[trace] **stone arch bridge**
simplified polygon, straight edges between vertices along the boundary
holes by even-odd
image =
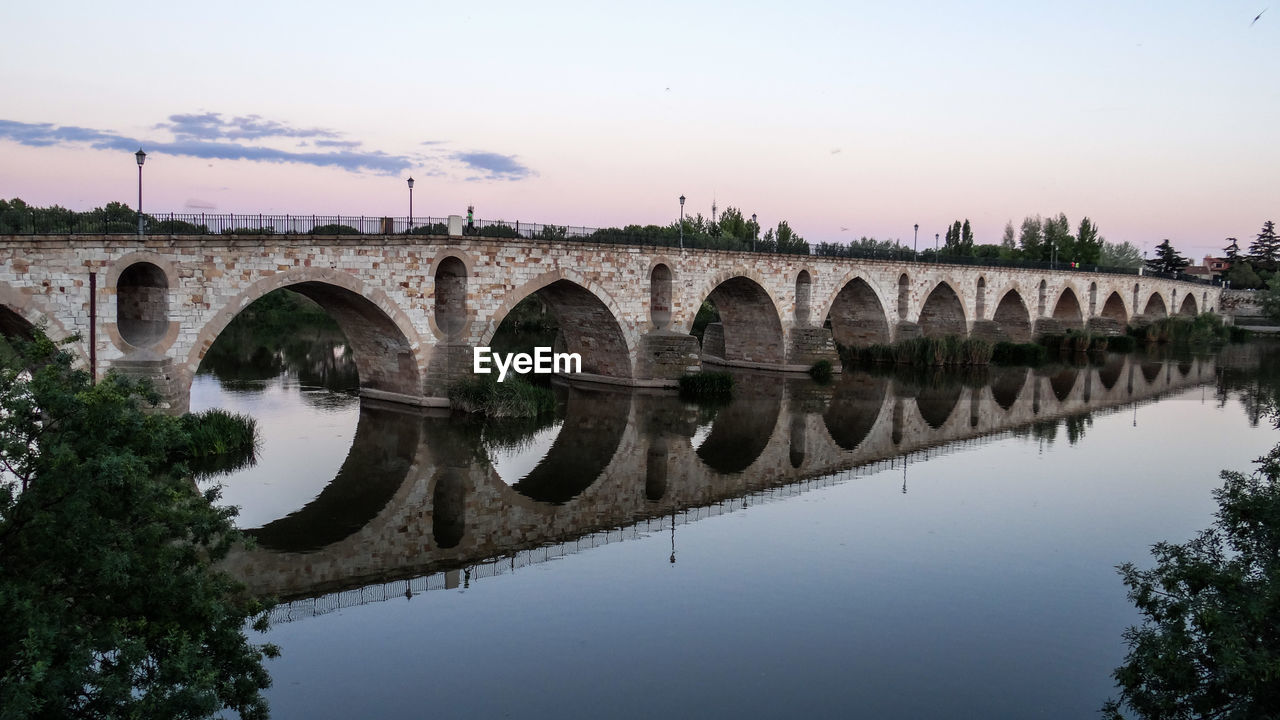
[[[705,363],[782,371],[804,370],[821,358],[836,360],[835,345],[886,343],[914,336],[969,335],[1023,342],[1040,333],[1080,327],[1109,332],[1166,315],[1214,311],[1220,304],[1221,287],[1137,275],[972,266],[623,245],[400,235],[348,237],[307,235],[197,236],[80,235],[76,236],[0,236],[0,327],[8,333],[41,323],[54,338],[80,334],[76,352],[99,374],[111,368],[156,379],[178,408],[185,407],[193,375],[213,341],[238,313],[267,292],[286,286],[318,302],[339,323],[351,343],[365,396],[420,405],[443,405],[446,385],[471,370],[472,348],[488,344],[505,315],[521,300],[536,293],[558,317],[564,350],[582,355],[582,379],[629,386],[667,386]],[[698,340],[689,332],[703,302],[712,302],[721,317]]]

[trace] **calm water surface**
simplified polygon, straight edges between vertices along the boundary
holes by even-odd
[[[1219,470],[1246,468],[1280,439],[1270,422],[1249,411],[1269,372],[1274,348],[1255,345],[1189,361],[1113,357],[1099,367],[994,372],[982,379],[890,378],[851,372],[829,386],[767,376],[740,375],[732,404],[702,409],[669,396],[557,386],[560,411],[538,422],[494,425],[373,405],[295,370],[249,381],[200,375],[193,391],[192,408],[224,406],[258,416],[265,442],[257,467],[219,480],[259,547],[234,555],[228,565],[255,590],[282,598],[265,639],[282,647],[268,695],[276,717],[652,717],[656,716],[1091,717],[1114,689],[1109,673],[1123,658],[1122,631],[1137,619],[1113,566],[1128,560],[1150,565],[1148,546],[1159,540],[1183,541],[1211,522]]]

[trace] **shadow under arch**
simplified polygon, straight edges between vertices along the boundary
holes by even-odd
[[[865,373],[853,372],[843,374],[836,387],[831,401],[823,416],[824,424],[833,441],[843,450],[853,451],[864,441],[874,427],[883,408],[889,385],[889,377],[872,375]]]
[[[1128,314],[1126,310],[1122,296],[1118,291],[1114,291],[1108,295],[1100,313],[1101,317],[1116,321],[1119,325],[1121,330],[1128,321]]]
[[[1084,327],[1084,313],[1078,297],[1073,288],[1069,287],[1064,288],[1054,306],[1052,317],[1061,323],[1064,328],[1080,330]]]
[[[564,420],[560,430],[546,454],[530,472],[511,485],[516,492],[536,502],[558,505],[564,504],[581,494],[597,480],[614,457],[626,429],[631,407],[631,394],[606,388],[583,388],[569,386],[564,388]]]
[[[1002,367],[994,370],[991,377],[991,390],[993,398],[1000,407],[1007,411],[1013,407],[1026,383],[1028,369],[1019,367]]]
[[[545,274],[508,294],[503,306],[491,319],[490,324],[479,345],[488,345],[511,309],[530,295],[537,295],[556,318],[560,331],[556,350],[580,354],[582,373],[620,379],[632,379],[631,351],[611,302],[604,299],[594,290],[560,272]]]
[[[377,390],[413,397],[422,396],[422,374],[415,348],[420,346],[417,334],[407,317],[379,290],[367,291],[359,281],[348,273],[306,269],[286,271],[259,281],[230,301],[203,328],[187,359],[184,382],[189,385],[209,347],[238,314],[259,298],[274,290],[287,289],[314,301],[337,323],[352,350],[352,357],[357,369],[361,388]]]
[[[6,305],[0,305],[0,334],[5,338],[18,338],[26,340],[30,340],[34,338],[35,325]]]
[[[1161,294],[1157,291],[1152,293],[1149,297],[1143,312],[1144,315],[1152,316],[1167,317],[1168,313],[1167,306]]]
[[[384,508],[404,482],[422,439],[422,422],[418,416],[372,406],[365,402],[361,407],[357,428],[350,452],[334,479],[314,499],[298,510],[259,528],[245,530],[264,548],[281,552],[303,553],[317,550],[342,540],[364,527]]]
[[[922,306],[919,317],[918,324],[924,337],[963,336],[967,334],[967,322],[963,305],[954,288],[946,281],[940,281],[929,294]]]
[[[1002,296],[991,319],[998,325],[1000,334],[1003,338],[1016,343],[1030,342],[1032,335],[1032,322],[1030,313],[1021,295],[1017,289],[1010,289]]]
[[[735,387],[741,388],[752,387],[751,391],[736,391],[730,403],[716,412],[709,433],[701,445],[696,448],[695,454],[707,467],[722,474],[740,473],[750,467],[762,454],[773,435],[781,411],[784,383],[779,381],[747,383],[741,375],[735,375]]]
[[[853,277],[840,290],[830,305],[825,320],[830,322],[834,341],[841,346],[854,347],[876,344],[888,344],[890,340],[890,331],[887,314],[874,289],[862,277]]]
[[[772,365],[785,364],[785,343],[778,307],[766,289],[757,281],[744,275],[735,275],[718,283],[706,296],[706,301],[714,305],[719,314],[722,331],[720,340],[713,338],[710,332],[703,335],[703,354],[730,363],[760,363]]]

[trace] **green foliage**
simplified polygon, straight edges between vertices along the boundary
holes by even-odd
[[[329,223],[331,224],[319,225],[311,229],[310,234],[315,235],[356,235],[360,234],[360,230],[350,225],[335,223]]]
[[[1252,263],[1244,260],[1236,260],[1223,275],[1224,280],[1228,282],[1230,287],[1236,289],[1261,289],[1267,287],[1267,283],[1256,273]]]
[[[497,382],[496,375],[492,374],[475,376],[454,383],[448,390],[448,396],[454,409],[462,412],[479,414],[494,418],[535,418],[545,413],[554,412],[556,405],[554,393],[548,388],[532,384],[522,378],[509,375],[503,382]]]
[[[186,457],[192,458],[204,458],[212,456],[243,455],[253,456],[257,448],[259,439],[256,421],[247,415],[229,412],[220,408],[213,408],[197,413],[189,413],[181,417],[180,422],[188,438]]]
[[[1047,243],[1044,242],[1043,221],[1040,215],[1025,217],[1021,225],[1019,239],[1020,250],[1025,258],[1032,260],[1047,260]]]
[[[1176,316],[1161,318],[1150,325],[1144,327],[1131,329],[1130,334],[1140,341],[1150,344],[1170,344],[1193,346],[1203,346],[1223,343],[1231,340],[1233,333],[1229,326],[1224,325],[1220,317],[1211,313],[1203,313],[1194,317]]]
[[[833,368],[832,364],[829,360],[823,359],[818,361],[809,368],[808,373],[812,379],[821,384],[825,384],[830,382],[833,376]]]
[[[991,363],[994,345],[988,341],[978,338],[963,338],[955,336],[910,338],[891,345],[875,344],[859,348],[840,347],[841,356],[847,364],[864,366],[882,364],[906,365],[920,367],[963,366],[982,366]]]
[[[1076,240],[1071,233],[1070,224],[1064,213],[1059,213],[1058,215],[1045,218],[1042,226],[1044,237],[1043,259],[1056,259],[1064,264],[1077,261]]]
[[[259,692],[271,682],[262,661],[276,654],[275,647],[249,644],[244,624],[255,617],[254,629],[265,629],[264,607],[215,566],[242,537],[230,522],[236,511],[212,506],[218,492],[197,493],[182,459],[193,443],[181,420],[141,409],[140,401],[156,399],[147,389],[111,373],[95,386],[84,371],[72,369],[72,357],[37,330],[34,341],[16,343],[16,361],[0,369],[0,454],[9,471],[0,481],[0,690],[0,713],[7,717],[208,717],[227,707],[246,718],[266,717],[266,703]]]
[[[1250,246],[1249,257],[1255,266],[1270,273],[1280,269],[1280,241],[1275,232],[1274,222],[1269,220],[1264,223],[1260,232]]]
[[[1098,232],[1097,226],[1086,216],[1080,222],[1076,236],[1076,261],[1083,265],[1097,265],[1102,264],[1102,249],[1106,241]]]
[[[708,301],[704,300],[700,306],[699,310],[691,326],[691,334],[697,337],[700,342],[702,342],[706,326],[710,324],[720,322],[720,316],[718,310],[715,305]]]
[[[1149,270],[1156,272],[1174,273],[1179,272],[1191,263],[1174,249],[1169,240],[1165,239],[1155,248],[1154,257],[1147,261],[1146,266]]]
[[[1127,241],[1123,241],[1119,243],[1112,243],[1104,240],[1101,246],[1099,264],[1106,267],[1125,268],[1136,270],[1143,265],[1142,253],[1138,248]]]
[[[973,236],[969,220],[967,219],[962,223],[957,219],[948,229],[945,235],[945,242],[942,252],[953,255],[967,256],[971,255],[974,244]]]
[[[432,223],[423,225],[416,226],[408,230],[406,234],[417,235],[448,236],[448,228],[446,223]]]
[[[1004,366],[1029,366],[1034,367],[1044,364],[1048,359],[1048,351],[1045,346],[1035,343],[1015,343],[1003,341],[997,343],[993,346],[992,359],[993,364]]]
[[[726,372],[705,372],[682,375],[678,381],[679,391],[682,398],[689,400],[695,400],[725,398],[731,395],[734,383],[733,376]]]
[[[1107,350],[1111,352],[1122,353],[1132,353],[1136,348],[1136,338],[1130,335],[1115,335],[1107,337]]]
[[[1128,650],[1124,663],[1114,671],[1121,697],[1104,705],[1104,715],[1119,719],[1125,706],[1144,718],[1259,718],[1280,716],[1280,560],[1280,449],[1279,445],[1258,461],[1259,469],[1250,475],[1227,471],[1222,472],[1223,486],[1213,492],[1218,505],[1213,525],[1184,544],[1158,543],[1151,549],[1157,565],[1146,571],[1129,562],[1118,567],[1131,600],[1144,617],[1141,625],[1129,628],[1124,635]]]

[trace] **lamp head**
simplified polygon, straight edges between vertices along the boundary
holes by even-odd
[[[410,176],[407,180],[408,188],[411,189],[414,187],[414,179]]]
[[[686,199],[686,197],[682,195],[679,198],[680,205],[683,207],[685,203]]]
[[[146,153],[140,148],[135,154],[136,160],[139,167],[143,165],[146,157]]]

